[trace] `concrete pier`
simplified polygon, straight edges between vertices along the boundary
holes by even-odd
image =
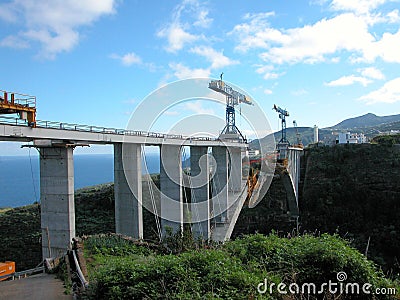
[[[134,238],[143,239],[143,224],[142,201],[142,188],[141,159],[141,144],[128,144],[116,143],[114,146],[114,182],[115,204],[115,211],[116,233],[123,234]]]
[[[173,233],[180,231],[183,232],[183,201],[182,184],[183,180],[182,173],[181,146],[171,145],[162,145],[160,148],[160,179],[161,201],[161,224],[163,237],[165,236],[167,227],[171,228]]]
[[[229,185],[229,191],[234,192],[236,192],[241,191],[242,187],[242,164],[241,149],[239,148],[235,148],[231,147],[228,149],[230,160],[230,164]]]
[[[228,203],[228,171],[229,159],[228,152],[226,147],[212,147],[212,154],[215,160],[216,166],[215,173],[213,179],[213,214],[215,218],[216,222],[225,222],[228,217],[227,213]]]
[[[73,147],[49,147],[39,148],[40,154],[40,183],[41,207],[42,252],[43,258],[56,257],[62,255],[66,250],[75,234],[75,219],[74,196],[74,176],[73,153]]]
[[[209,166],[208,147],[190,147],[190,155],[191,177],[190,182],[191,188],[191,213],[192,233],[194,238],[197,239],[209,240],[211,236],[210,225],[210,208],[209,193],[210,183]]]

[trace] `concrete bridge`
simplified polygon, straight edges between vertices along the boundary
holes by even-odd
[[[143,238],[142,201],[142,150],[145,145],[160,146],[160,161],[161,227],[164,235],[168,226],[175,232],[181,230],[185,221],[192,224],[194,236],[205,239],[224,240],[229,238],[231,232],[245,197],[245,178],[242,173],[242,158],[247,148],[247,144],[233,140],[222,140],[217,138],[199,137],[189,137],[149,132],[133,131],[51,122],[37,121],[35,128],[29,126],[17,119],[1,117],[0,122],[0,141],[32,142],[40,154],[40,177],[42,246],[44,258],[54,256],[63,253],[75,234],[74,185],[73,152],[75,147],[93,144],[109,144],[114,146],[114,175],[116,232],[137,238]],[[192,190],[191,217],[185,216],[182,189],[184,178],[192,180]],[[191,177],[184,174],[182,167],[181,152],[183,147],[190,147]],[[212,169],[217,179],[211,188],[209,172],[203,171]],[[213,226],[211,220],[215,220],[218,225]],[[212,198],[209,194],[209,189],[213,191]]]
[[[76,146],[85,146],[93,144],[108,144],[114,147],[114,176],[116,232],[137,238],[143,238],[142,160],[143,148],[147,146],[158,146],[160,150],[160,213],[162,234],[165,235],[168,227],[174,232],[181,230],[185,222],[191,224],[194,237],[206,240],[224,241],[229,239],[247,195],[246,181],[248,176],[241,166],[248,144],[232,139],[201,137],[190,137],[150,132],[134,131],[73,124],[60,123],[36,120],[36,127],[31,127],[17,119],[0,117],[0,141],[34,142],[31,146],[39,149],[40,159],[40,177],[42,248],[43,258],[54,257],[64,253],[75,234],[74,176],[73,159],[73,151]],[[294,213],[297,208],[297,190],[299,157],[296,151],[289,155],[288,175],[292,189],[291,208]],[[185,147],[190,147],[190,159],[191,167],[189,176],[182,169],[181,151]],[[188,181],[191,188],[191,203],[185,205],[182,188]]]

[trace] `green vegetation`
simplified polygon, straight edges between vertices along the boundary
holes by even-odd
[[[400,221],[399,217],[400,205],[400,148],[391,146],[362,144],[364,145],[337,145],[333,147],[317,147],[306,149],[301,165],[301,180],[299,186],[300,193],[299,197],[300,211],[299,228],[300,232],[335,233],[351,241],[352,245],[380,265],[386,273],[393,277],[400,278]],[[243,208],[233,233],[235,236],[257,232],[267,234],[273,230],[286,234],[296,228],[295,222],[290,222],[285,212],[286,192],[279,179],[274,179],[268,193],[254,209]]]
[[[399,216],[400,206],[400,151],[395,148],[382,145],[342,145],[344,146],[314,148],[306,152],[305,158],[307,162],[302,197],[300,202],[302,230],[338,233],[347,238],[353,240],[353,244],[363,253],[367,252],[368,256],[384,267],[386,271],[398,276],[400,272],[400,220]]]
[[[347,242],[338,237],[325,234],[319,237],[307,235],[290,238],[281,238],[274,234],[267,236],[256,234],[204,249],[192,249],[176,254],[167,254],[162,248],[140,243],[117,236],[99,236],[89,237],[84,241],[85,255],[89,263],[90,287],[83,298],[90,299],[300,299],[306,295],[296,295],[300,298],[286,298],[279,294],[275,288],[273,293],[259,294],[256,287],[266,279],[268,283],[295,283],[300,286],[304,283],[314,282],[317,286],[328,281],[337,282],[337,273],[345,271],[348,276],[347,282],[370,283],[374,287],[394,287],[393,283],[385,278],[375,266],[356,250],[350,247]],[[337,299],[358,299],[357,295],[347,295],[346,298],[334,298]],[[363,295],[359,299],[372,299]]]
[[[31,205],[7,210],[4,212],[0,213],[0,239],[2,247],[0,254],[0,262],[8,260],[15,261],[17,270],[24,270],[36,267],[41,261],[41,244],[40,221],[40,217],[39,206],[36,204]]]
[[[16,262],[16,267],[18,271],[24,270],[36,267],[41,261],[42,257],[40,223],[40,205],[34,204],[28,206],[10,209],[0,213],[0,239],[2,242],[2,248],[0,252],[0,261],[12,260]],[[75,196],[76,222],[76,229],[77,235],[81,236],[87,234],[103,233],[116,231],[115,230],[113,185],[109,184],[78,190]]]
[[[371,142],[383,145],[392,146],[390,145],[400,144],[400,134],[396,134],[394,135],[380,135],[373,138]]]

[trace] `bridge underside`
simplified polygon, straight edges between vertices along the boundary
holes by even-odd
[[[247,174],[242,173],[242,157],[244,153],[241,148],[234,148],[216,146],[211,148],[206,146],[190,146],[190,157],[191,165],[190,172],[183,170],[181,156],[182,147],[174,145],[161,145],[160,150],[160,189],[155,197],[159,202],[154,204],[161,221],[161,236],[165,237],[168,231],[175,233],[182,231],[184,222],[190,224],[194,239],[222,241],[229,239],[247,194],[246,184]],[[74,180],[73,157],[74,145],[62,143],[56,144],[36,144],[39,149],[40,155],[41,215],[41,224],[43,241],[42,248],[43,258],[54,257],[62,254],[75,236]],[[143,205],[142,144],[114,143],[114,170],[115,212],[116,232],[139,239],[143,239]],[[183,187],[185,182],[190,188],[190,203],[185,203],[189,197],[183,194]]]
[[[160,145],[160,190],[156,196],[157,202],[153,205],[161,220],[161,236],[165,236],[169,230],[173,233],[181,231],[184,223],[190,224],[193,235],[196,239],[223,241],[229,240],[247,195],[246,181],[247,175],[242,164],[245,145],[231,142],[226,144],[219,141],[211,141],[209,146],[206,141],[197,140],[190,145],[190,172],[183,171],[181,156],[182,147],[187,146],[180,141],[171,139],[170,143]],[[81,140],[49,140],[43,139],[35,140],[34,146],[40,150],[40,171],[42,252],[44,258],[60,255],[67,248],[75,234],[74,181],[73,150],[77,143],[82,143],[87,136],[85,132]],[[143,239],[143,201],[142,148],[145,144],[139,142],[125,143],[108,140],[103,142],[114,144],[114,175],[116,232],[139,239]],[[298,200],[297,185],[299,174],[299,150],[290,149],[287,169],[282,174],[282,179],[287,189],[289,209],[292,215],[298,214]],[[185,203],[189,197],[183,194],[185,184],[190,187],[190,203]],[[33,140],[27,137],[23,131],[21,140]],[[264,187],[261,183],[260,190],[253,193],[255,198]],[[156,145],[160,141],[156,138],[149,145]],[[18,131],[15,137],[1,137],[19,140]],[[34,131],[39,128],[29,128]],[[100,141],[103,137],[97,137]]]

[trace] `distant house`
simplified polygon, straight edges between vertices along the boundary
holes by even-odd
[[[348,132],[344,133],[339,133],[336,139],[336,144],[356,144],[367,143],[368,141],[367,137],[362,133],[353,133]]]

